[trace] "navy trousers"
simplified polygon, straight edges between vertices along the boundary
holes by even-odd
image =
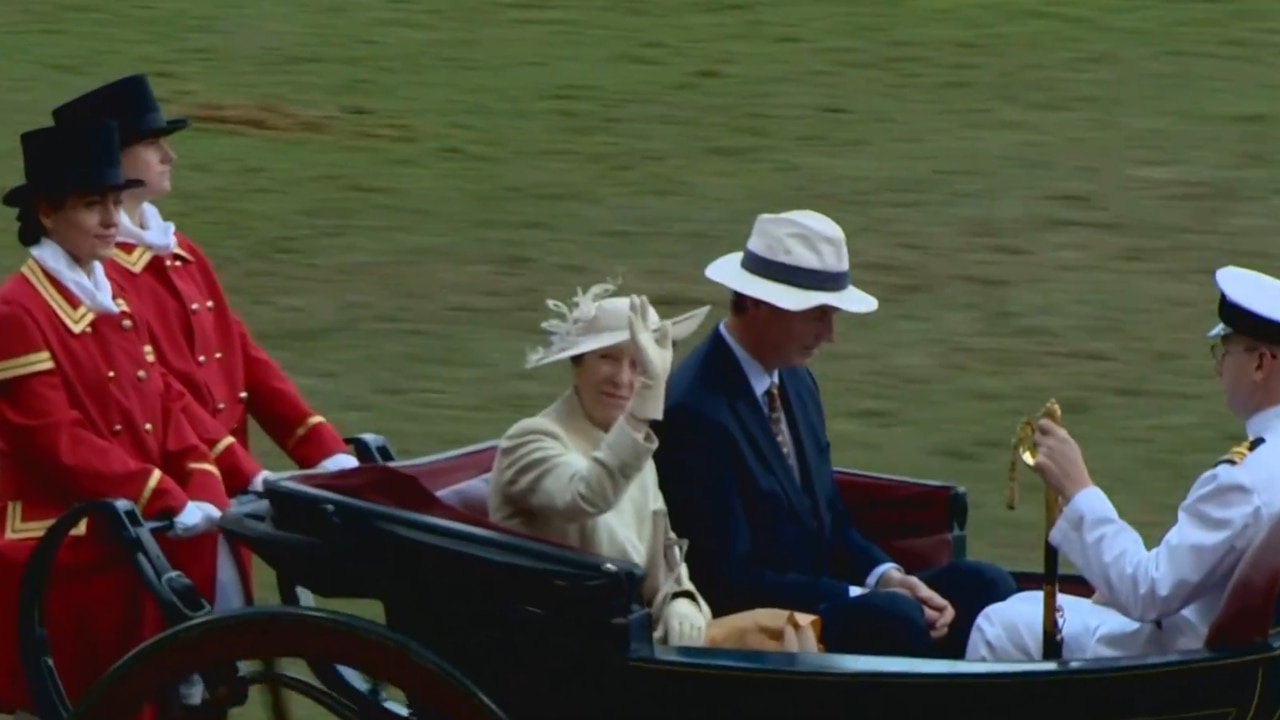
[[[872,591],[857,597],[827,603],[818,611],[822,621],[822,642],[827,652],[841,653],[963,659],[971,630],[977,617],[985,607],[1010,597],[1018,590],[1010,573],[987,562],[961,560],[916,575],[927,585],[951,603],[956,613],[947,635],[935,642],[930,636],[921,604],[898,592]]]

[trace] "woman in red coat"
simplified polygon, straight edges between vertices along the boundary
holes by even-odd
[[[123,166],[128,176],[143,179],[146,185],[125,191],[118,243],[108,273],[153,314],[160,362],[227,431],[227,437],[212,447],[215,455],[232,450],[232,446],[247,447],[247,421],[250,416],[299,467],[338,470],[358,464],[335,429],[323,417],[312,410],[282,370],[254,340],[225,297],[211,263],[196,244],[175,230],[173,222],[166,222],[152,202],[169,193],[174,154],[165,138],[189,126],[188,119],[165,119],[145,75],[131,75],[103,85],[54,109],[55,125],[73,124],[100,119],[114,120],[119,127]],[[228,491],[234,496],[253,486],[247,481],[241,486],[228,477]]]
[[[175,517],[174,537],[156,538],[172,564],[191,578],[207,599],[213,601],[218,549],[216,523],[229,501],[210,452],[186,420],[181,405],[185,393],[157,365],[149,321],[130,296],[110,284],[103,267],[114,246],[122,192],[142,186],[122,173],[115,125],[103,123],[75,128],[45,128],[22,134],[26,182],[5,193],[2,203],[19,209],[19,239],[31,257],[0,285],[0,445],[0,502],[6,510],[0,549],[0,609],[0,663],[0,713],[31,709],[15,641],[17,587],[31,550],[53,521],[77,502],[107,498],[131,498],[146,518]],[[164,628],[159,609],[114,541],[91,519],[68,538],[58,554],[44,604],[52,654],[65,689],[73,702],[120,657]]]

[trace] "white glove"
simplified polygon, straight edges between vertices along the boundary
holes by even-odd
[[[664,638],[667,645],[680,646],[703,646],[705,642],[706,620],[697,604],[691,600],[682,597],[671,600],[663,611],[658,630],[659,637]]]
[[[638,381],[630,405],[630,412],[637,420],[648,421],[661,420],[663,416],[666,386],[672,363],[672,342],[670,321],[663,321],[656,331],[650,331],[648,319],[652,311],[647,296],[630,296],[629,335],[636,349],[642,375]]]
[[[263,470],[258,473],[251,481],[248,488],[250,492],[257,493],[261,493],[265,484],[265,480],[273,474],[269,471]]]
[[[183,538],[195,536],[216,528],[221,516],[221,511],[211,504],[201,501],[189,501],[183,509],[173,520],[174,529],[168,534],[173,537]]]
[[[338,453],[323,460],[314,467],[328,472],[347,469],[359,466],[359,461],[352,455],[345,453]]]

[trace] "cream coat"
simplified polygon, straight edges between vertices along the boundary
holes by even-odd
[[[509,528],[606,557],[632,562],[645,569],[643,597],[654,616],[659,618],[674,595],[683,592],[696,602],[708,622],[712,613],[691,581],[683,558],[685,543],[672,532],[652,457],[658,441],[651,430],[639,435],[625,422],[618,423],[606,434],[590,423],[572,389],[538,415],[516,422],[500,440],[490,482],[489,511],[491,521]]]

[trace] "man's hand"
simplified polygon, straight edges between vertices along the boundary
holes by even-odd
[[[1052,489],[1068,503],[1077,494],[1093,485],[1078,445],[1065,428],[1047,419],[1042,419],[1037,423],[1033,440],[1036,450],[1035,470]]]
[[[890,569],[884,573],[877,584],[877,589],[899,592],[912,598],[920,604],[924,612],[925,622],[929,629],[931,637],[936,640],[945,636],[955,616],[954,609],[948,601],[933,590],[917,577],[903,573],[895,569]]]

